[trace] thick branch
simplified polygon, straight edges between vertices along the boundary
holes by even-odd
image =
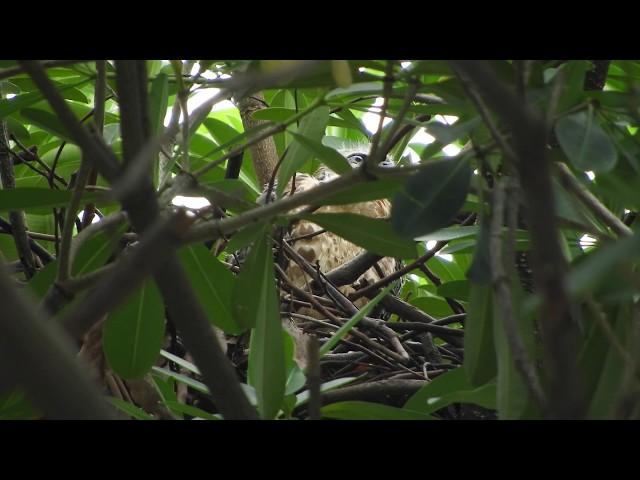
[[[527,107],[489,68],[485,63],[478,61],[451,61],[452,66],[467,76],[485,102],[513,132],[512,143],[517,160],[517,165],[527,205],[528,222],[532,241],[532,265],[536,286],[543,299],[543,307],[540,319],[545,359],[550,382],[549,401],[549,416],[553,418],[582,418],[585,410],[585,402],[578,383],[577,366],[576,327],[570,316],[570,307],[565,285],[567,266],[560,244],[551,178],[551,165],[546,153],[546,133],[544,121]]]
[[[88,372],[77,363],[74,353],[74,347],[57,325],[46,318],[36,309],[36,301],[14,287],[8,276],[0,268],[0,304],[3,310],[0,316],[0,355],[4,371],[11,376],[12,381],[24,386],[28,391],[31,401],[51,419],[116,419],[115,412],[107,403],[91,380]]]

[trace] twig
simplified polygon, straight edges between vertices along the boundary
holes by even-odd
[[[399,380],[385,380],[344,387],[329,391],[324,393],[322,397],[322,405],[339,402],[353,400],[370,401],[388,403],[391,397],[401,400],[415,393],[428,382],[424,380]]]
[[[22,210],[9,211],[9,221],[12,227],[12,233],[19,257],[24,267],[26,278],[29,279],[34,275],[36,270],[33,257],[26,232],[28,229],[26,222],[26,218]],[[0,120],[0,179],[3,189],[15,189],[15,180],[13,168],[13,163],[9,143],[7,126],[5,120]],[[0,85],[0,100],[4,95]]]
[[[565,164],[561,163],[555,163],[554,167],[558,175],[563,186],[571,192],[599,219],[621,237],[633,235],[633,231],[608,209],[590,192],[588,188],[580,183]]]
[[[87,160],[83,159],[81,162],[80,168],[76,178],[75,185],[69,205],[67,206],[59,253],[58,257],[59,263],[57,274],[57,281],[60,282],[69,279],[72,259],[70,255],[71,251],[71,244],[74,226],[84,189],[90,173],[91,165]]]

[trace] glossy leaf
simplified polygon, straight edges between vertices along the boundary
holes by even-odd
[[[347,420],[434,420],[434,417],[418,412],[377,403],[361,401],[345,401],[327,405],[321,408],[321,413],[323,417],[333,418]]]
[[[148,280],[142,286],[126,303],[115,310],[109,315],[105,324],[103,334],[103,345],[106,358],[111,368],[120,376],[128,379],[141,378],[148,372],[158,358],[164,339],[165,328],[164,305],[160,292],[152,281]]]
[[[582,170],[591,170],[595,172],[606,172],[611,170],[617,162],[617,152],[610,138],[599,125],[591,110],[587,112],[582,111],[560,118],[555,127],[555,132],[562,149],[575,167]]]
[[[183,248],[179,251],[179,257],[196,295],[212,324],[230,334],[240,334],[244,329],[234,321],[231,311],[231,294],[234,282],[234,277],[230,270],[226,267],[202,245],[191,245]]]
[[[321,143],[307,138],[294,132],[290,132],[293,137],[309,152],[335,172],[339,174],[344,173],[351,170],[352,168],[344,156],[343,156],[335,150],[326,146]]]
[[[455,158],[432,162],[423,169],[408,178],[403,189],[394,196],[391,218],[391,224],[396,232],[403,237],[413,239],[433,232],[448,225],[462,207],[469,189],[471,176],[471,169],[467,160],[463,158]]]
[[[483,285],[471,284],[470,301],[465,322],[465,342],[464,369],[472,386],[477,387],[486,383],[497,376],[497,369],[493,327],[493,301],[492,290],[489,285]]]
[[[269,419],[275,418],[280,408],[284,395],[286,378],[283,334],[279,310],[279,300],[275,285],[275,277],[271,244],[265,228],[262,236],[255,241],[244,266],[235,283],[232,295],[233,303],[233,314],[237,324],[245,328],[253,328],[251,335],[248,372],[249,384],[255,388],[258,401],[258,409],[262,418]]]
[[[161,133],[168,106],[168,77],[165,73],[160,73],[152,80],[148,99],[149,109],[149,117],[151,125],[151,131],[154,135],[158,135]]]
[[[0,190],[0,205],[3,210],[23,210],[35,213],[50,213],[51,208],[64,206],[71,200],[72,192],[67,190],[55,190],[43,188],[22,187],[9,190],[5,189]],[[102,196],[94,192],[88,192],[83,195],[82,200],[83,203],[98,203]],[[101,204],[113,202],[101,202]]]
[[[299,170],[311,156],[308,150],[294,139],[287,152],[286,157],[278,172],[278,182],[277,193],[280,198],[289,180],[295,172]],[[325,128],[329,119],[329,107],[325,106],[320,106],[303,118],[300,122],[298,133],[312,140],[320,141],[325,132]]]
[[[48,132],[53,134],[66,141],[72,143],[74,142],[66,127],[60,122],[57,116],[47,111],[28,108],[21,110],[21,116],[28,120],[31,123],[39,127]]]
[[[453,403],[467,403],[479,405],[485,408],[495,409],[495,385],[489,384],[475,388],[469,383],[463,368],[456,368],[437,377],[413,394],[405,404],[404,408],[410,410],[427,414],[435,412]]]

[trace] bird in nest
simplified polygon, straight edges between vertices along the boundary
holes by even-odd
[[[363,252],[362,248],[329,231],[323,231],[321,227],[307,220],[302,219],[295,222],[284,236],[290,247],[309,263],[325,274],[345,264]],[[386,198],[345,205],[326,205],[316,209],[317,213],[351,213],[374,218],[389,218],[391,211],[391,204]],[[402,264],[399,259],[385,257],[381,259],[364,273],[351,285],[338,287],[346,297],[360,286],[373,283],[401,268]],[[284,196],[293,195],[306,191],[336,178],[337,174],[330,169],[323,166],[313,174],[297,173],[288,184],[284,191]],[[304,289],[311,284],[312,279],[296,261],[290,259],[281,265],[289,281],[296,287]],[[360,168],[369,156],[369,144],[339,150],[353,168]],[[275,200],[274,189],[266,188],[256,202],[263,204]],[[298,313],[323,319],[323,314],[312,309],[298,309]],[[386,318],[390,315],[380,307],[373,311],[372,316]],[[242,263],[247,251],[234,255],[236,259],[233,263]],[[394,167],[392,159],[386,159],[378,165],[384,167]],[[368,301],[365,297],[355,301],[355,306],[361,308]],[[400,290],[401,284],[398,280],[394,289],[395,293]],[[296,208],[292,213],[297,213],[306,207]]]

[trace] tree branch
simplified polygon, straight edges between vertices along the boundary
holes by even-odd
[[[4,269],[0,267],[0,303],[3,309],[0,319],[0,351],[1,363],[5,366],[19,366],[19,368],[3,368],[13,381],[25,387],[33,404],[42,410],[49,419],[117,419],[114,411],[107,403],[91,380],[88,371],[80,367],[75,358],[73,345],[55,323],[41,314],[36,307],[36,301],[14,287],[9,277],[5,274]]]
[[[551,178],[551,165],[546,153],[546,131],[544,122],[540,116],[529,109],[489,68],[485,63],[478,61],[451,61],[453,68],[464,73],[470,80],[486,103],[512,131],[512,147],[517,158],[517,168],[528,207],[527,211],[532,242],[532,263],[535,282],[543,300],[542,313],[540,317],[545,361],[549,377],[548,414],[551,418],[582,418],[586,408],[577,373],[577,329],[570,316],[570,307],[565,285],[567,263],[560,246]]]

